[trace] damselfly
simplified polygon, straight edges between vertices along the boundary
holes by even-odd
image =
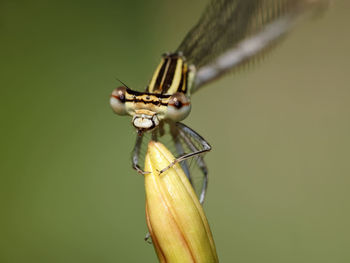
[[[174,53],[164,54],[145,92],[138,92],[124,86],[115,89],[112,93],[110,103],[116,114],[132,116],[132,124],[137,130],[137,137],[132,158],[133,167],[140,173],[146,173],[140,167],[139,163],[141,143],[145,133],[150,132],[153,140],[157,140],[166,134],[164,126],[168,126],[168,132],[171,136],[178,156],[172,165],[180,161],[187,176],[193,185],[193,178],[186,162],[189,157],[197,156],[196,165],[201,169],[202,179],[199,194],[200,203],[204,202],[208,179],[208,172],[202,154],[210,150],[211,146],[196,132],[180,122],[187,117],[191,109],[190,96],[205,84],[214,80],[231,70],[253,59],[258,55],[267,50],[285,35],[308,10],[318,10],[326,5],[328,0],[212,0],[196,25],[192,28]],[[170,166],[164,168],[161,172],[165,172]]]

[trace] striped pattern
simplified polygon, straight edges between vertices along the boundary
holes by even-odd
[[[186,94],[188,90],[187,87],[188,83],[187,79],[188,75],[188,66],[183,56],[178,53],[164,55],[153,76],[151,80],[149,85],[146,90],[147,93],[160,94],[171,95],[177,92],[181,92]]]
[[[154,94],[146,92],[139,92],[129,89],[126,90],[125,98],[125,102],[128,103],[128,102],[134,104],[140,103],[143,104],[150,104],[162,106],[167,106],[168,104],[169,99],[171,95],[158,94]]]

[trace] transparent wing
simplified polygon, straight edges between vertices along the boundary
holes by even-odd
[[[182,123],[177,123],[170,126],[172,138],[176,148],[176,151],[178,155],[177,160],[182,160],[180,163],[191,184],[197,195],[201,204],[203,203],[205,199],[208,182],[208,170],[206,164],[204,160],[204,154],[209,151],[210,151],[211,147],[200,135],[190,128]]]
[[[213,80],[244,62],[246,62],[261,52],[265,50],[283,36],[292,27],[299,16],[305,10],[318,7],[324,7],[328,2],[328,0],[212,0],[209,4],[198,22],[189,32],[179,47],[177,51],[182,52],[189,62],[193,64],[197,69],[197,74],[194,87],[193,92],[206,83]],[[213,72],[208,69],[215,69]]]
[[[206,151],[210,150],[210,146],[201,136],[185,125],[181,123],[171,123],[166,124],[164,123],[161,125],[151,133],[144,133],[142,137],[137,136],[136,143],[132,154],[133,164],[137,163],[138,168],[144,171],[144,158],[148,143],[151,140],[158,141],[162,143],[174,154],[176,159],[181,158],[179,162],[197,195],[201,203],[203,203],[206,192],[208,180],[208,171],[204,159],[204,155]],[[189,157],[182,158],[187,155]]]

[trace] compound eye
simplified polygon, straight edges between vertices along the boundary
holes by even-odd
[[[191,108],[190,99],[183,94],[184,93],[177,92],[170,97],[168,104],[167,110],[166,117],[174,121],[180,121],[186,118],[190,112]]]
[[[114,112],[119,115],[123,115],[127,114],[125,105],[126,97],[126,87],[122,86],[113,90],[113,91],[110,98],[110,104]]]

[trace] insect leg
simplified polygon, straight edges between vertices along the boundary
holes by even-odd
[[[208,184],[208,170],[203,157],[199,154],[197,157],[196,162],[197,165],[203,174],[203,180],[202,187],[199,199],[200,203],[203,204],[205,197]],[[180,133],[181,136],[186,143],[193,152],[199,151],[198,150],[198,149],[188,136],[191,136],[185,133]]]
[[[211,150],[211,147],[208,142],[206,142],[204,138],[184,124],[177,122],[176,127],[178,128],[179,134],[192,151],[191,153],[184,154],[175,159],[173,162],[159,172],[161,173],[165,171],[177,163],[181,162],[187,159],[198,155],[197,164],[203,173],[204,177],[201,194],[199,199],[201,204],[204,202],[205,195],[207,187],[208,181],[208,172],[207,168],[203,159],[200,155]],[[198,149],[192,141],[192,138],[202,146],[201,150]]]
[[[143,174],[148,174],[149,172],[144,171],[140,168],[139,163],[139,159],[141,148],[142,141],[143,137],[143,134],[138,134],[136,138],[136,140],[134,148],[132,154],[132,166],[138,173]]]
[[[179,138],[179,133],[175,134],[172,134],[172,138],[173,138],[176,149],[177,152],[179,156],[181,156],[185,154],[183,147]],[[190,174],[190,172],[188,164],[185,159],[185,161],[183,162],[181,162],[182,169],[183,169],[187,177],[191,184],[192,184],[192,180]]]

